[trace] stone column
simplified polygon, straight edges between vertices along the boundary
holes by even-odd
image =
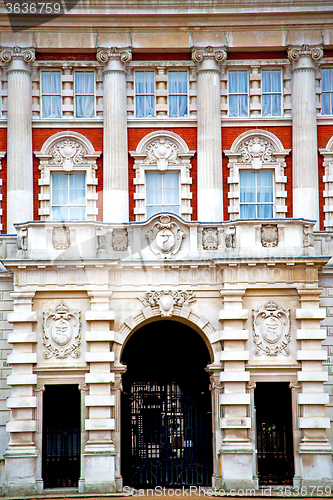
[[[0,61],[9,63],[7,71],[8,79],[7,153],[7,234],[15,233],[13,223],[33,220],[33,194],[32,139],[31,123],[32,111],[32,89],[30,64],[35,60],[34,50],[15,47],[14,48],[4,49],[0,52]]]
[[[131,50],[120,50],[113,48],[111,49],[100,49],[97,53],[97,59],[100,63],[104,63],[103,101],[104,111],[103,160],[103,220],[109,222],[129,222],[128,166],[127,116],[126,89],[126,63],[131,61]]]
[[[288,47],[288,56],[292,63],[292,115],[293,137],[292,151],[293,171],[293,217],[298,218],[305,218],[317,221],[317,230],[319,223],[318,165],[317,134],[315,81],[315,63],[323,57],[323,51],[321,47],[311,47],[306,44],[299,47]]]
[[[5,454],[5,484],[4,489],[6,495],[32,495],[36,493],[36,459],[38,455],[34,440],[34,435],[37,430],[36,419],[37,398],[33,391],[34,387],[37,383],[37,375],[33,373],[33,366],[37,361],[36,345],[37,341],[36,325],[37,319],[37,312],[32,311],[32,304],[34,292],[15,292],[11,293],[13,299],[14,309],[8,316],[8,322],[13,323],[13,331],[8,336],[8,341],[12,346],[12,353],[8,355],[7,361],[12,365],[12,373],[7,377],[7,382],[11,389],[11,397],[7,399],[7,408],[11,410],[11,416],[5,430],[10,434],[10,441]]]
[[[208,47],[204,49],[195,49],[192,53],[192,58],[197,64],[197,135],[198,181],[197,189],[198,195],[198,221],[223,221],[223,197],[222,174],[222,152],[221,129],[221,105],[220,72],[219,65],[226,60],[227,54],[224,49],[215,49]]]

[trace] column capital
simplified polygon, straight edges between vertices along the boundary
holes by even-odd
[[[27,63],[33,63],[35,60],[35,49],[31,48],[23,48],[16,46],[12,48],[5,48],[0,50],[0,61],[3,62],[8,63],[13,60],[20,59]]]
[[[131,62],[132,58],[132,52],[130,48],[123,49],[119,49],[116,47],[109,48],[98,48],[96,56],[98,62],[106,64],[110,60],[117,60],[123,63],[127,63]]]
[[[193,48],[192,53],[192,60],[195,62],[199,63],[205,61],[203,60],[211,59],[215,59],[216,62],[221,63],[219,62],[224,62],[227,58],[227,52],[225,47],[215,48],[217,47],[208,46],[205,48]]]
[[[289,46],[287,49],[288,54],[288,58],[292,61],[296,61],[300,59],[299,58],[303,56],[309,57],[314,60],[312,61],[317,61],[321,60],[324,54],[322,46],[311,46],[307,44],[304,44],[300,46]]]

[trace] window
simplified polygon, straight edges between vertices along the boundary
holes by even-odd
[[[333,115],[333,68],[323,68],[322,71],[322,95],[321,93],[322,101],[322,115]]]
[[[135,100],[136,118],[153,118],[155,115],[155,91],[154,93],[155,86],[154,71],[135,71]]]
[[[281,116],[281,70],[262,70],[262,116],[266,117],[271,116]]]
[[[229,117],[248,117],[248,75],[246,70],[232,70],[228,72],[229,106]]]
[[[262,219],[273,218],[273,171],[261,170],[257,172],[251,171],[240,171],[240,219]]]
[[[173,118],[184,117],[188,117],[188,73],[185,71],[168,71],[168,81],[169,117]]]
[[[95,115],[95,76],[93,71],[76,71],[75,74],[75,118],[93,118]]]
[[[151,216],[160,212],[168,212],[179,215],[180,211],[179,188],[179,173],[146,173],[146,215],[148,219]]]
[[[70,221],[85,220],[86,216],[86,197],[85,174],[81,174],[77,173],[73,174],[60,174],[52,174],[52,220],[57,221]]]
[[[61,71],[41,71],[41,98],[42,114],[42,118],[61,118]]]

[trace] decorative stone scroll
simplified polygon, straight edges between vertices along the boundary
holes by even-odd
[[[183,238],[186,236],[184,232],[177,223],[172,221],[168,215],[161,215],[158,222],[155,222],[145,236],[149,241],[152,252],[160,257],[172,257],[180,250]]]
[[[151,291],[146,293],[144,298],[140,299],[143,303],[145,307],[153,307],[158,306],[160,310],[161,316],[171,316],[175,305],[182,307],[183,306],[187,306],[196,300],[195,296],[193,291],[187,291],[179,290],[175,291],[169,290],[163,291]]]
[[[31,63],[35,61],[35,50],[31,48],[27,49],[23,49],[17,46],[13,48],[6,48],[0,51],[0,61],[3,62],[8,63],[13,59],[18,58],[23,59],[23,61],[27,63]]]
[[[43,317],[43,344],[45,348],[44,357],[48,359],[54,356],[59,359],[69,357],[77,358],[80,356],[80,352],[79,348],[81,343],[81,326],[80,311],[76,309],[71,310],[62,302],[53,310],[50,309],[44,312]]]
[[[263,224],[261,227],[261,243],[263,247],[274,247],[278,245],[279,240],[278,229],[277,225],[273,224]]]
[[[62,165],[65,171],[69,171],[73,169],[74,165],[83,165],[85,161],[85,155],[87,154],[87,150],[77,141],[69,139],[65,139],[65,140],[57,142],[50,150],[50,155],[53,157],[49,159],[49,165]]]
[[[99,63],[106,63],[111,59],[119,59],[122,63],[127,63],[131,62],[132,56],[132,54],[130,49],[118,49],[117,47],[113,47],[109,49],[102,48],[97,51],[96,57]]]
[[[309,46],[308,44],[304,44],[300,46],[298,46],[288,47],[288,58],[293,61],[297,61],[301,56],[310,56],[314,61],[318,61],[322,58],[324,54],[323,49],[321,46],[315,47]]]
[[[213,58],[218,62],[224,62],[227,58],[227,52],[225,48],[214,48],[211,46],[207,46],[206,48],[200,49],[194,49],[192,52],[192,60],[195,62],[201,62],[206,58]]]
[[[270,141],[257,136],[243,142],[238,150],[241,154],[241,162],[246,163],[251,163],[254,169],[257,168],[261,168],[263,163],[270,163],[275,161],[275,158],[273,158],[274,150],[273,144]]]
[[[254,309],[252,313],[253,331],[253,339],[255,346],[255,355],[260,356],[260,355],[275,356],[282,354],[286,356],[290,356],[290,350],[289,346],[290,342],[290,310],[281,306],[280,308],[274,301],[268,301],[264,305]]]
[[[202,232],[202,241],[203,249],[206,250],[217,250],[219,245],[219,238],[218,229],[216,228],[204,228]]]
[[[70,232],[69,228],[65,226],[60,226],[62,227],[54,227],[52,231],[52,240],[53,248],[58,250],[62,250],[67,249],[70,247]]]

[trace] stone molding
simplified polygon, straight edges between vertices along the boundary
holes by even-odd
[[[286,197],[287,195],[285,187],[288,179],[284,176],[284,170],[286,166],[285,158],[291,151],[284,148],[280,140],[273,134],[265,130],[257,129],[253,129],[241,134],[233,143],[230,150],[225,150],[224,153],[229,158],[228,167],[230,172],[228,177],[229,191],[229,205],[228,210],[231,219],[235,219],[239,218],[240,207],[239,190],[239,170],[257,170],[266,169],[273,170],[275,179],[275,198],[274,203],[275,217],[281,218],[285,218],[287,210],[286,203]]]

